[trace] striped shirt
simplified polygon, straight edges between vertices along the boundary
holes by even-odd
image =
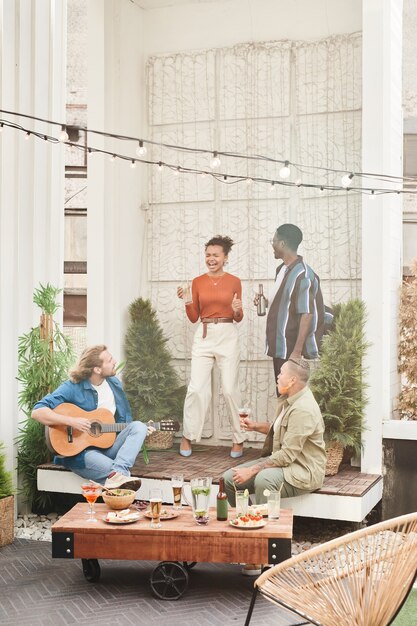
[[[293,350],[298,336],[301,314],[311,314],[312,316],[309,332],[305,341],[302,352],[303,356],[310,359],[318,357],[318,351],[323,333],[324,313],[324,306],[319,277],[315,273],[304,261],[300,255],[287,269],[286,273],[274,298],[270,304],[266,326],[266,335],[267,355],[276,358],[287,359]],[[282,265],[277,268],[277,275],[282,267]]]

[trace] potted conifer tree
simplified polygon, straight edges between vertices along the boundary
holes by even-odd
[[[51,499],[46,493],[37,491],[37,466],[52,459],[45,442],[44,426],[30,417],[34,404],[44,396],[59,386],[67,377],[68,371],[74,360],[74,353],[71,339],[65,336],[53,316],[59,307],[58,297],[62,290],[49,284],[41,285],[34,291],[33,302],[41,309],[40,324],[19,338],[18,351],[18,379],[20,383],[19,406],[27,417],[17,437],[18,451],[18,467],[19,477],[22,483],[22,491],[32,510],[46,510],[51,504]]]
[[[323,339],[319,365],[311,377],[310,386],[321,409],[325,425],[325,437],[328,460],[326,475],[337,474],[345,449],[349,448],[352,454],[359,454],[361,450],[361,435],[365,427],[364,420],[364,412],[366,404],[366,385],[363,375],[363,358],[369,345],[366,341],[364,332],[365,314],[365,306],[362,300],[352,299],[347,302],[333,306],[334,318],[332,330]]]
[[[4,444],[0,442],[0,548],[13,542],[14,536],[14,492],[12,482],[12,473],[6,470],[5,464],[6,458]]]
[[[173,419],[177,421],[181,419],[186,388],[180,385],[178,377],[172,364],[172,357],[166,345],[167,340],[161,328],[155,311],[152,307],[150,301],[138,297],[129,307],[130,320],[125,339],[125,350],[126,362],[123,372],[123,382],[125,391],[132,409],[133,418],[145,422],[150,420]],[[169,436],[172,446],[173,435],[169,433],[157,433],[147,441],[148,447],[156,447],[156,435],[160,438]],[[162,443],[161,447],[168,447]]]

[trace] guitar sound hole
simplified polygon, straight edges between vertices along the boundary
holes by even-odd
[[[98,422],[91,422],[90,431],[91,435],[94,436],[98,437],[99,436],[102,434],[102,427],[100,423]]]

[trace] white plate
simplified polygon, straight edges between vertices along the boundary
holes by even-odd
[[[127,524],[135,522],[141,519],[139,514],[133,518],[124,519],[122,518],[112,518],[108,519],[106,515],[103,519],[106,523],[115,524]]]
[[[238,529],[246,529],[250,530],[253,529],[258,529],[264,527],[267,523],[267,521],[265,520],[260,521],[255,524],[247,525],[239,525],[233,524],[233,520],[229,520],[229,523],[233,528]]]

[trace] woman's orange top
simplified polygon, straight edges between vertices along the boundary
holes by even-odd
[[[235,276],[225,272],[221,277],[211,278],[208,274],[204,274],[195,278],[192,282],[192,296],[193,302],[185,306],[186,313],[190,321],[194,323],[200,318],[233,318],[236,322],[240,322],[243,317],[243,311],[241,310],[238,315],[234,314],[232,307],[232,301],[236,293],[237,299],[241,299],[242,291],[240,279]]]

